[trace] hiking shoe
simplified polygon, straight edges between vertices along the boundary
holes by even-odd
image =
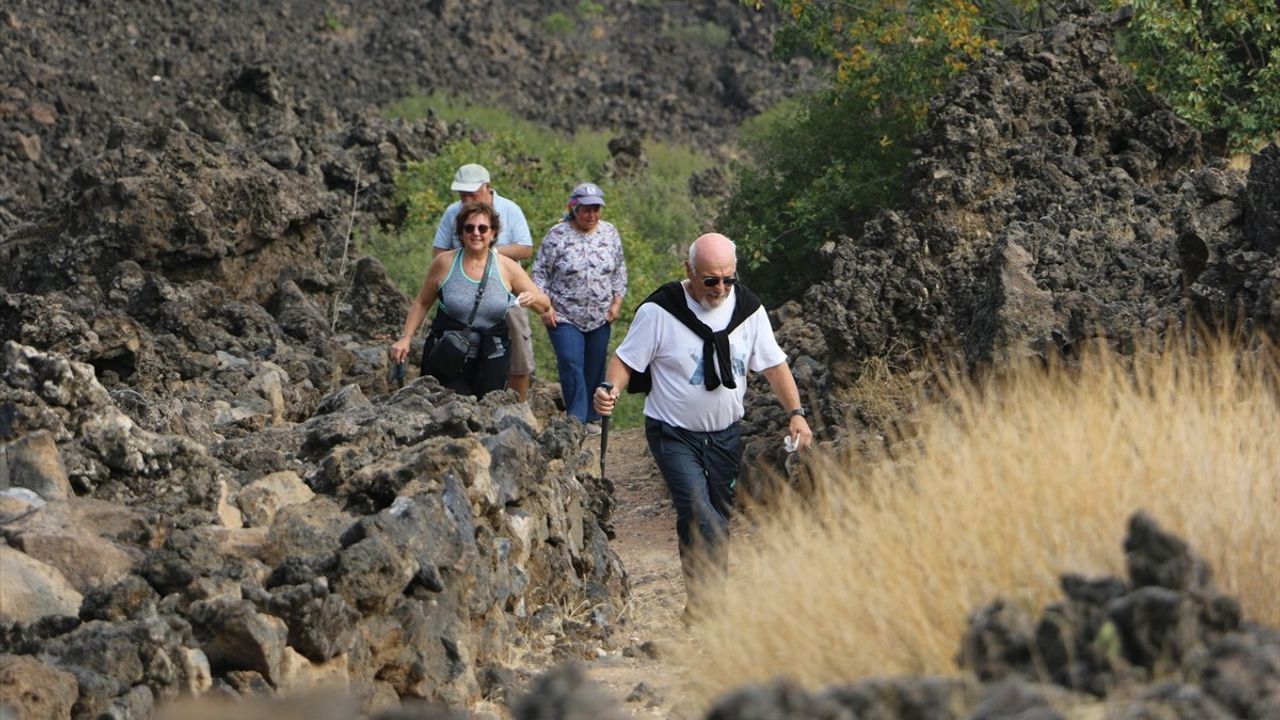
[[[602,432],[601,422],[589,422],[585,424],[585,431],[588,436],[599,436]]]

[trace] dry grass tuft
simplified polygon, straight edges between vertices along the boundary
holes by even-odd
[[[921,379],[908,372],[893,368],[884,358],[872,357],[865,362],[857,379],[852,385],[840,392],[840,399],[847,404],[860,409],[867,422],[877,428],[888,428],[905,414],[917,402],[921,387]]]
[[[812,688],[879,674],[956,672],[955,658],[969,611],[999,596],[1037,611],[1060,594],[1057,583],[1061,572],[1125,576],[1121,546],[1127,518],[1140,507],[1189,542],[1213,567],[1218,588],[1241,599],[1247,618],[1280,626],[1280,361],[1273,346],[1245,351],[1226,341],[1200,344],[1194,353],[1184,344],[1124,359],[1099,349],[1074,369],[1029,367],[979,382],[952,382],[945,401],[925,408],[914,439],[894,445],[897,457],[818,457],[821,486],[815,499],[784,498],[771,504],[753,527],[734,540],[732,577],[691,630],[690,677],[699,679],[704,700],[744,683],[786,675]]]

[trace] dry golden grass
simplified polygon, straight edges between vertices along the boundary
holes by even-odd
[[[870,423],[879,428],[888,428],[915,404],[920,388],[920,380],[912,377],[910,373],[895,369],[881,358],[871,358],[864,363],[858,379],[849,387],[839,392],[839,399],[860,409]]]
[[[999,596],[1035,611],[1061,594],[1057,584],[1061,572],[1125,576],[1122,543],[1128,516],[1143,508],[1209,560],[1220,589],[1241,599],[1247,618],[1280,626],[1280,364],[1274,347],[1244,351],[1225,341],[1189,353],[1184,345],[1124,359],[1098,350],[1074,370],[1028,368],[978,383],[956,382],[949,389],[947,401],[926,408],[915,441],[898,443],[895,458],[819,458],[820,499],[781,499],[765,507],[757,524],[735,538],[731,578],[691,631],[690,676],[702,680],[699,690],[707,700],[744,683],[785,675],[812,687],[869,676],[902,673],[951,673],[969,611]]]

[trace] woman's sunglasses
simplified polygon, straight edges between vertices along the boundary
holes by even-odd
[[[707,276],[702,279],[702,284],[708,288],[714,287],[721,283],[722,283],[727,287],[733,287],[739,280],[737,276],[728,276],[724,277],[712,276]]]
[[[463,224],[463,230],[467,233],[478,232],[482,234],[486,233],[490,229],[490,225],[484,224]]]

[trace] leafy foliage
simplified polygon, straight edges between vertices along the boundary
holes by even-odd
[[[688,149],[652,142],[645,145],[650,164],[647,172],[624,180],[606,177],[607,133],[580,133],[570,138],[515,118],[498,108],[465,105],[443,95],[409,97],[386,110],[389,116],[411,119],[424,115],[429,107],[447,121],[462,119],[482,132],[447,145],[436,155],[406,168],[397,179],[397,194],[407,211],[405,220],[399,229],[374,234],[365,250],[381,259],[395,283],[408,294],[416,293],[432,256],[431,243],[442,212],[458,197],[449,190],[449,180],[459,165],[478,161],[490,171],[495,191],[519,204],[527,217],[537,248],[544,234],[564,215],[568,193],[578,183],[589,180],[601,185],[608,203],[601,218],[615,224],[623,239],[628,271],[629,292],[620,318],[613,328],[611,351],[623,338],[638,302],[659,285],[682,275],[681,253],[696,234],[709,210],[687,192],[690,174],[710,166],[711,160]],[[535,328],[535,354],[540,377],[555,380],[555,356],[545,332]],[[613,422],[622,427],[639,425],[643,399],[624,395]]]
[[[876,209],[892,204],[910,149],[906,140],[915,128],[910,116],[873,114],[862,104],[824,95],[793,102],[745,128],[742,139],[756,162],[736,168],[738,183],[734,194],[722,209],[717,221],[721,231],[737,240],[742,273],[748,285],[771,307],[797,295],[827,274],[817,252],[822,244],[843,235],[854,235]]]
[[[1015,34],[1044,23],[1050,14],[1032,0],[996,0],[979,4],[967,0],[775,0],[785,22],[775,37],[780,53],[807,53],[830,63],[832,71],[827,89],[794,102],[744,128],[743,139],[752,161],[737,168],[738,187],[718,218],[722,229],[739,242],[748,281],[770,305],[796,296],[826,273],[816,250],[824,243],[844,235],[856,236],[863,224],[877,208],[893,204],[910,151],[909,139],[923,125],[929,101],[947,82],[1006,34]],[[762,8],[763,0],[746,1]]]
[[[985,50],[996,46],[999,36],[1007,32],[1020,32],[1044,20],[1034,12],[1035,0],[1005,0],[993,2],[972,2],[968,0],[868,0],[856,3],[840,0],[776,0],[787,21],[777,40],[782,51],[806,50],[834,62],[833,88],[847,103],[856,101],[873,111],[906,114],[920,122],[926,116],[928,98],[942,90],[949,78],[964,68]]]
[[[739,187],[721,211],[720,226],[744,249],[749,281],[771,305],[796,296],[824,273],[816,249],[841,234],[855,236],[875,208],[892,204],[897,180],[909,156],[906,147],[912,134],[922,126],[930,98],[983,53],[1010,38],[1045,26],[1058,18],[1058,1],[1028,0],[774,0],[785,21],[776,35],[779,52],[811,54],[833,68],[827,88],[743,129],[751,162],[738,169]],[[1221,132],[1233,150],[1247,149],[1280,136],[1280,5],[1271,0],[1105,0],[1113,6],[1132,3],[1137,14],[1121,36],[1120,49],[1153,89],[1169,98],[1178,113],[1203,130]],[[743,0],[760,8],[765,0]]]
[[[344,25],[337,13],[330,9],[327,9],[323,12],[322,19],[325,29],[335,32],[343,29]]]
[[[778,36],[779,49],[810,51],[835,63],[833,90],[850,90],[869,106],[888,110],[907,109],[918,119],[923,118],[928,97],[940,90],[949,77],[988,49],[1013,36],[1041,27],[1056,17],[1059,1],[1046,0],[775,0],[788,22]],[[1245,150],[1277,138],[1280,125],[1280,5],[1272,0],[1104,0],[1103,7],[1133,6],[1134,20],[1121,33],[1121,51],[1146,81],[1150,89],[1167,97],[1181,116],[1203,130],[1225,134],[1232,149]],[[750,0],[751,5],[762,6],[764,0]]]
[[[1111,6],[1132,5],[1136,15],[1121,35],[1121,51],[1152,89],[1168,98],[1179,115],[1204,131],[1223,133],[1231,150],[1250,150],[1268,141],[1280,141],[1280,6],[1271,0],[1110,0]]]
[[[575,9],[576,13],[581,17],[586,18],[596,16],[604,15],[604,6],[601,4],[592,0],[581,0],[577,5]]]

